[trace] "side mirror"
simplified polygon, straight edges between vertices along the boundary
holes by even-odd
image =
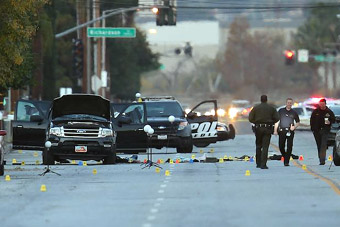
[[[191,119],[195,118],[197,115],[195,112],[191,112],[187,114],[187,117]]]
[[[132,121],[130,117],[124,116],[120,116],[118,120],[119,125],[128,124],[130,124]]]
[[[39,115],[33,115],[31,116],[30,117],[30,121],[33,122],[41,123],[43,121],[43,117],[42,117]]]
[[[7,134],[5,130],[0,130],[0,136],[5,136]]]

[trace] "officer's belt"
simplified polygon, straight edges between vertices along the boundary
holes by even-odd
[[[255,124],[256,127],[271,127],[274,125],[272,124]]]
[[[290,128],[279,128],[279,131],[290,131]]]

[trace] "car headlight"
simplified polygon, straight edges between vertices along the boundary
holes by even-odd
[[[217,129],[215,130],[220,131],[227,131],[225,127],[223,126],[217,126]]]
[[[49,134],[52,135],[61,136],[63,132],[63,128],[61,127],[52,127],[54,128],[50,128]]]
[[[100,130],[99,136],[102,137],[113,136],[113,130],[112,129],[102,128]]]
[[[178,125],[178,130],[183,130],[188,124],[188,122],[184,121],[186,122],[180,122],[179,127]]]

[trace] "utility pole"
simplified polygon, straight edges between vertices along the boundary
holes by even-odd
[[[86,93],[89,94],[91,93],[91,55],[91,39],[87,37],[86,31],[84,35],[85,37],[86,35],[86,75],[84,75],[83,85],[83,90],[86,87]],[[90,0],[87,0],[87,21],[90,21],[91,16],[90,7]],[[84,28],[86,29],[85,25]],[[86,86],[84,86],[85,85],[86,83]]]

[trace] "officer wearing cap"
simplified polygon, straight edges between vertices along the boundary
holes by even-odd
[[[274,134],[279,135],[279,148],[283,158],[284,158],[284,166],[289,166],[289,162],[292,152],[294,133],[295,130],[299,125],[300,120],[298,114],[292,108],[293,103],[293,99],[291,98],[287,98],[286,101],[286,107],[280,109],[279,111],[280,121],[275,124]],[[287,149],[285,152],[286,140],[287,142]]]
[[[326,105],[326,99],[321,99],[319,102],[319,107],[313,111],[310,120],[311,129],[314,135],[318,150],[318,155],[320,163],[320,165],[324,165],[325,164],[327,145],[327,139],[331,128],[331,124],[335,122],[335,116],[333,112]]]
[[[249,121],[255,125],[256,147],[256,160],[257,168],[268,169],[267,165],[268,151],[269,146],[271,137],[271,135],[274,131],[274,124],[279,121],[279,117],[278,113],[275,108],[267,104],[267,96],[262,94],[261,99],[261,104],[254,107],[251,111],[249,115]]]

